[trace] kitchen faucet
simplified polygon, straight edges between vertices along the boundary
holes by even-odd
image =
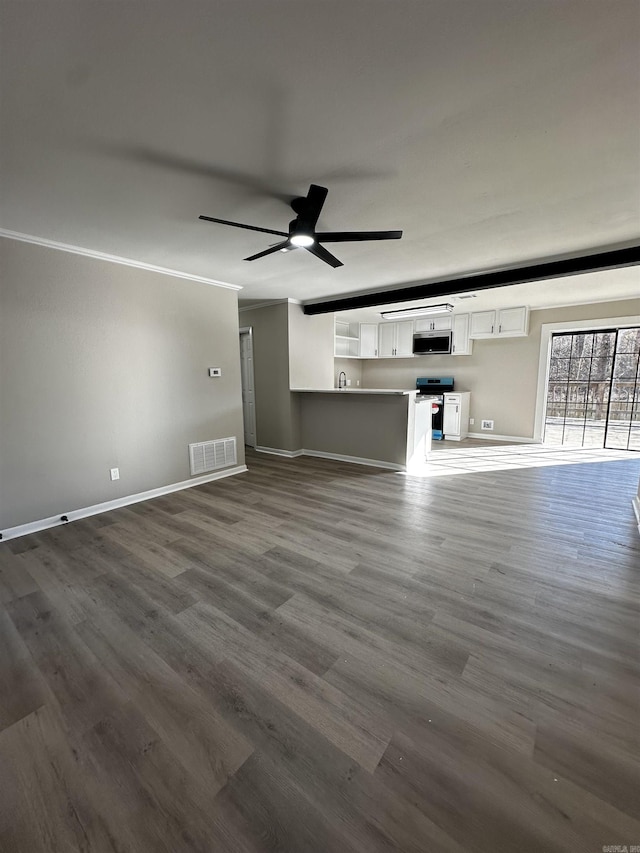
[[[346,373],[342,370],[339,374],[338,379],[338,388],[340,389],[346,387],[347,381],[346,377]]]

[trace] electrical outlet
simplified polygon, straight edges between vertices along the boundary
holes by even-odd
[[[470,418],[469,421],[469,425],[472,426],[475,424],[475,420],[474,418]]]
[[[351,380],[349,379],[347,379],[346,382],[347,387],[350,387],[351,385]]]
[[[120,476],[119,472],[119,468],[115,467],[117,468],[111,468],[110,471],[110,479],[113,481],[118,480]]]
[[[208,369],[208,373],[209,377],[219,377],[222,375],[221,370],[221,368],[211,367]]]
[[[481,425],[481,429],[484,430],[493,430],[494,428],[494,421],[492,420],[482,420]]]

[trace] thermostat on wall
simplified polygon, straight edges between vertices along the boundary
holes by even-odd
[[[222,375],[221,372],[221,368],[214,367],[210,367],[208,373],[210,377],[219,377]]]

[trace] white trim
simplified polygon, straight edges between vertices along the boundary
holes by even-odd
[[[405,472],[406,470],[406,465],[393,463],[391,462],[360,457],[351,456],[320,451],[305,449],[301,453],[307,456],[329,459],[354,464],[376,467]]]
[[[48,248],[88,257],[94,259],[115,263],[161,274],[237,291],[242,290],[242,286],[204,277],[135,260],[63,243],[0,228],[0,237],[38,245]]]
[[[288,458],[294,458],[303,455],[305,451],[301,450],[291,451],[280,449],[268,447],[260,446],[256,446],[254,449],[255,451],[264,453],[274,455],[282,456]]]
[[[640,534],[640,494],[633,497],[632,504],[636,518],[638,527],[638,531]]]
[[[535,414],[534,419],[534,441],[538,442],[542,441],[544,417],[550,360],[550,344],[552,333],[563,332],[571,333],[577,331],[612,327],[619,328],[634,326],[640,326],[640,315],[598,319],[588,320],[570,320],[553,323],[542,324],[540,338],[539,359]]]
[[[294,458],[302,456],[307,456],[327,459],[349,463],[383,468],[398,471],[406,471],[406,465],[403,465],[390,462],[360,457],[351,456],[307,449],[302,449],[294,451],[290,451],[257,446],[256,451],[290,458]]]
[[[176,483],[83,508],[65,513],[69,522],[61,522],[61,515],[54,516],[6,529],[2,531],[3,541],[34,533],[80,519],[112,510],[188,488],[244,472],[248,470],[246,465],[240,465],[208,475],[204,475]]]
[[[500,435],[485,431],[481,433],[467,433],[469,438],[486,440],[491,441],[508,441],[517,443],[540,444],[540,441],[534,438],[528,437],[505,435]]]
[[[255,373],[254,365],[255,363],[255,354],[253,350],[253,343],[254,339],[252,326],[244,326],[239,328],[241,374],[242,398],[243,422],[243,429],[245,445],[255,447],[257,440],[256,392]],[[252,416],[248,425],[249,430],[244,422],[245,412],[244,401],[245,403],[245,382],[244,378],[246,372],[250,373],[250,380],[253,391],[253,405],[251,409]],[[243,353],[242,340],[244,334],[248,337],[248,341],[251,346],[251,353],[250,370],[247,366]],[[253,444],[247,441],[247,431],[253,438]]]

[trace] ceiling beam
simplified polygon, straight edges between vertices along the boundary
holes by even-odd
[[[630,266],[640,264],[640,245],[561,260],[539,261],[525,266],[412,285],[395,289],[344,297],[338,299],[310,302],[303,305],[304,313],[312,315],[352,309],[364,308],[413,300],[454,295],[460,293],[482,290]]]

